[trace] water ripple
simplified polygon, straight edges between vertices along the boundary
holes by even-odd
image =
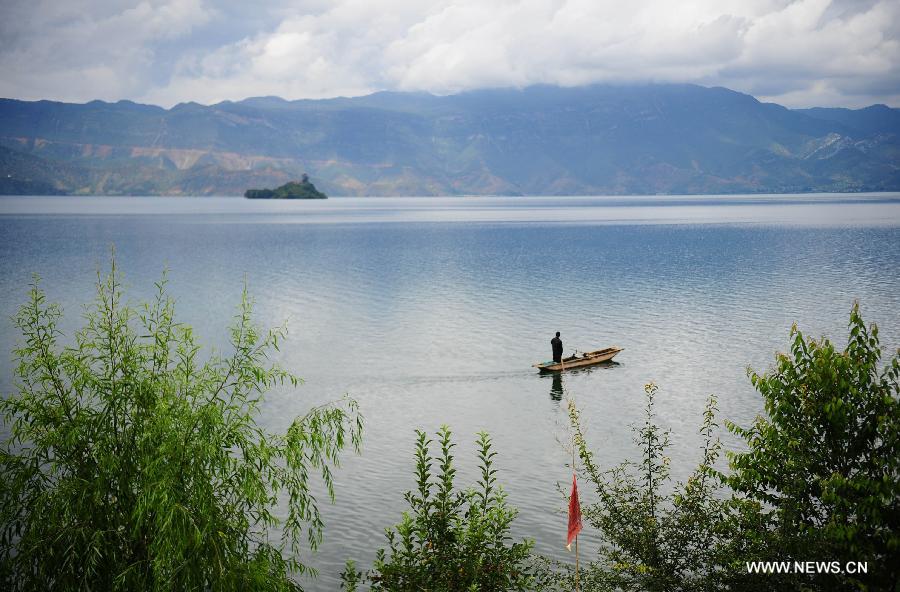
[[[600,462],[607,466],[634,455],[629,426],[642,420],[642,384],[654,379],[660,386],[657,410],[660,422],[673,429],[673,468],[677,477],[699,458],[697,429],[706,396],[718,394],[722,416],[746,425],[762,408],[744,373],[748,365],[764,370],[787,344],[793,321],[809,334],[844,339],[849,309],[857,298],[868,321],[878,321],[886,348],[900,345],[900,276],[900,207],[896,193],[855,198],[826,196],[695,198],[616,198],[436,200],[329,200],[327,204],[275,204],[237,200],[0,200],[1,341],[8,353],[16,339],[10,320],[33,272],[39,272],[50,295],[69,311],[64,328],[70,335],[82,303],[91,298],[93,273],[106,262],[113,242],[133,299],[147,298],[166,263],[180,318],[193,325],[202,340],[222,349],[228,336],[221,324],[234,313],[244,279],[255,297],[257,321],[269,326],[288,321],[289,337],[278,360],[307,380],[298,390],[269,393],[262,420],[276,431],[312,405],[351,393],[368,419],[362,456],[347,456],[338,477],[338,504],[325,508],[326,540],[312,561],[323,573],[308,589],[331,590],[346,557],[367,563],[384,540],[382,529],[400,520],[404,491],[412,487],[414,430],[450,425],[458,441],[460,481],[474,481],[474,433],[486,429],[495,440],[502,483],[521,512],[514,533],[535,538],[538,551],[561,558],[565,518],[556,483],[568,479],[564,410],[558,396],[561,387],[578,400]],[[549,338],[561,330],[567,350],[620,345],[619,365],[566,375],[560,385],[535,373],[530,364],[549,358]],[[8,362],[0,378],[4,392],[11,388]],[[597,543],[587,531],[584,541],[589,548]],[[624,217],[640,223],[617,224]]]

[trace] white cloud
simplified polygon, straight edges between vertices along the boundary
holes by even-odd
[[[33,32],[42,31],[44,43],[10,33],[15,42],[0,52],[0,94],[27,98],[48,97],[71,99],[127,97],[166,105],[189,100],[205,102],[272,94],[291,99],[363,94],[384,88],[448,93],[489,86],[524,86],[536,83],[574,85],[598,82],[665,81],[721,85],[795,107],[817,104],[859,106],[881,101],[900,106],[900,3],[889,0],[649,0],[631,3],[607,0],[316,0],[279,2],[252,13],[238,4],[218,3],[214,11],[199,0],[159,0],[116,11],[95,3],[80,5],[49,3],[30,10],[23,3],[15,6]]]
[[[120,3],[40,0],[36,2],[15,2],[10,5],[10,16],[3,28],[4,39],[10,41],[0,53],[0,95],[25,98],[56,98],[68,100],[115,99],[133,96],[145,89],[148,72],[155,66],[154,46],[189,34],[193,28],[208,21],[211,12],[198,0],[146,0],[133,6],[122,8]]]
[[[861,105],[879,101],[897,103],[896,99],[900,92],[900,41],[897,36],[900,25],[900,4],[885,2],[876,3],[862,11],[846,14],[840,18],[825,19],[830,4],[827,0],[801,0],[783,10],[758,19],[747,32],[744,50],[739,58],[722,71],[723,83],[743,87],[765,99],[792,105]]]

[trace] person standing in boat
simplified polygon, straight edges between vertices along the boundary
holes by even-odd
[[[556,332],[556,336],[551,339],[551,343],[553,356],[553,362],[560,363],[562,359],[563,349],[563,344],[560,338],[560,332]]]

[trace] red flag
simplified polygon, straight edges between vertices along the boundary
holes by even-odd
[[[568,525],[567,548],[569,547],[583,528],[575,474],[573,473],[572,489],[569,501],[568,520]]]

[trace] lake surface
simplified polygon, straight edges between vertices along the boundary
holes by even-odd
[[[307,381],[299,389],[271,392],[263,411],[263,423],[278,431],[313,405],[348,393],[358,400],[367,421],[362,456],[346,455],[337,481],[338,504],[326,508],[325,544],[309,561],[323,572],[309,590],[333,590],[345,558],[366,565],[384,541],[383,528],[399,522],[405,490],[412,488],[414,430],[450,425],[456,438],[461,484],[474,479],[473,440],[484,429],[494,438],[501,481],[520,514],[514,533],[535,539],[537,551],[564,559],[565,512],[556,484],[568,482],[565,403],[559,400],[562,388],[582,407],[590,443],[606,467],[635,455],[629,426],[642,419],[644,383],[658,382],[658,421],[672,429],[673,473],[683,475],[699,458],[697,427],[707,395],[718,395],[720,416],[747,425],[763,408],[745,375],[746,366],[767,369],[776,351],[787,350],[789,329],[794,321],[809,336],[827,335],[843,345],[851,304],[858,298],[865,320],[878,323],[888,353],[900,346],[900,193],[853,195],[545,198],[353,198],[311,202],[202,198],[0,197],[0,385],[6,394],[12,387],[9,356],[17,337],[9,318],[24,300],[32,274],[39,274],[50,299],[59,302],[67,313],[63,328],[69,336],[79,324],[82,305],[92,299],[97,271],[107,269],[112,244],[132,300],[146,299],[166,267],[180,320],[192,325],[201,342],[222,349],[228,341],[224,324],[236,310],[244,280],[256,301],[256,320],[267,327],[287,322],[290,333],[279,360]],[[617,345],[625,348],[614,366],[565,375],[560,383],[538,374],[530,364],[550,358],[549,339],[560,330],[567,352]],[[596,534],[587,529],[580,539],[588,550],[596,547]],[[585,483],[583,504],[594,499]]]

